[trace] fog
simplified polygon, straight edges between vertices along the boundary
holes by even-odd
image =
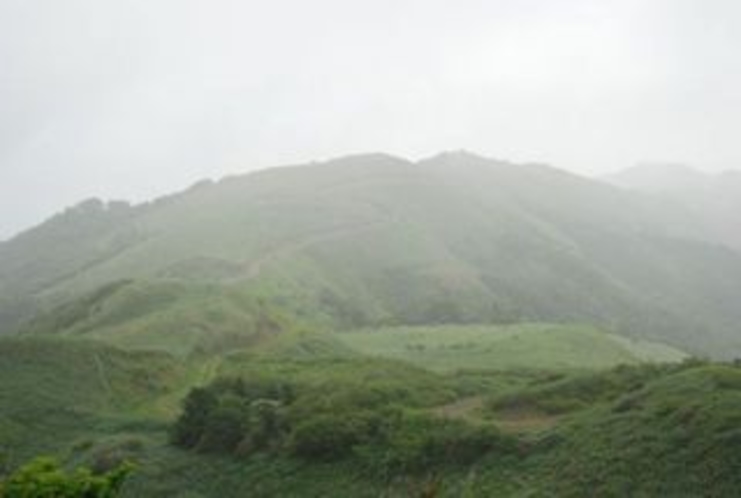
[[[358,2],[334,0],[204,1],[3,0],[0,4],[0,240],[87,196],[141,200],[181,188],[202,178],[365,151],[382,151],[415,159],[443,150],[464,148],[481,154],[518,161],[545,162],[585,174],[598,175],[646,161],[684,162],[711,171],[740,165],[737,130],[741,128],[741,63],[740,4],[731,1],[667,0],[589,1],[381,0]]]

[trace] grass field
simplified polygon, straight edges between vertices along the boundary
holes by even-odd
[[[634,364],[651,361],[660,362],[680,361],[688,355],[671,347],[646,341],[623,338],[588,326],[536,324],[505,326],[438,326],[396,327],[348,332],[336,334],[338,339],[350,348],[364,354],[407,361],[416,365],[439,371],[452,371],[462,369],[491,369],[495,370],[528,369],[548,370],[557,369],[588,369],[607,368],[621,364]]]

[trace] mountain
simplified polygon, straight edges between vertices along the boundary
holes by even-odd
[[[617,173],[604,178],[609,182],[622,187],[659,196],[671,202],[677,203],[687,210],[706,227],[706,231],[712,239],[729,245],[737,249],[741,249],[741,232],[738,228],[741,223],[741,171],[732,170],[719,173],[704,173],[683,165],[661,164],[644,164]]]
[[[189,190],[140,205],[89,200],[0,245],[0,330],[10,334],[40,312],[52,314],[112,283],[133,280],[146,288],[166,284],[185,289],[207,285],[227,294],[257,297],[309,324],[340,329],[386,324],[552,322],[592,324],[630,336],[659,340],[700,355],[729,356],[740,354],[741,253],[716,242],[699,212],[678,204],[535,164],[513,164],[455,151],[417,162],[382,154],[352,156],[310,165],[278,168],[197,184]],[[38,319],[24,329],[40,326]]]
[[[643,163],[631,168],[623,170],[605,177],[607,181],[623,187],[654,193],[660,193],[675,194],[705,188],[711,181],[712,177],[681,163]]]

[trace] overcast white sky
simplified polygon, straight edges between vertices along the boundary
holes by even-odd
[[[741,2],[704,0],[311,0],[0,0],[0,240],[85,197],[142,199],[179,189],[201,178],[358,152],[383,151],[415,159],[449,149],[466,149],[485,155],[519,161],[541,161],[582,173],[599,174],[646,161],[681,161],[712,170],[741,166]]]

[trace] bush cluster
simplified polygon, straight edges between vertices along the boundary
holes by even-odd
[[[217,380],[209,386],[195,389],[185,399],[183,412],[173,428],[172,441],[178,446],[202,452],[214,452],[246,457],[258,452],[281,453],[313,462],[352,460],[360,462],[366,468],[384,473],[419,472],[440,466],[470,465],[486,454],[494,452],[508,456],[516,452],[516,440],[488,426],[474,426],[463,421],[440,418],[421,410],[404,406],[395,390],[369,386],[365,389],[340,385],[302,386],[278,380],[251,380],[239,379]]]
[[[95,474],[88,469],[80,468],[72,472],[65,472],[54,458],[40,457],[20,468],[3,482],[0,482],[0,498],[113,498],[118,496],[124,481],[131,472],[133,467],[127,463],[122,463],[117,467],[105,473]]]

